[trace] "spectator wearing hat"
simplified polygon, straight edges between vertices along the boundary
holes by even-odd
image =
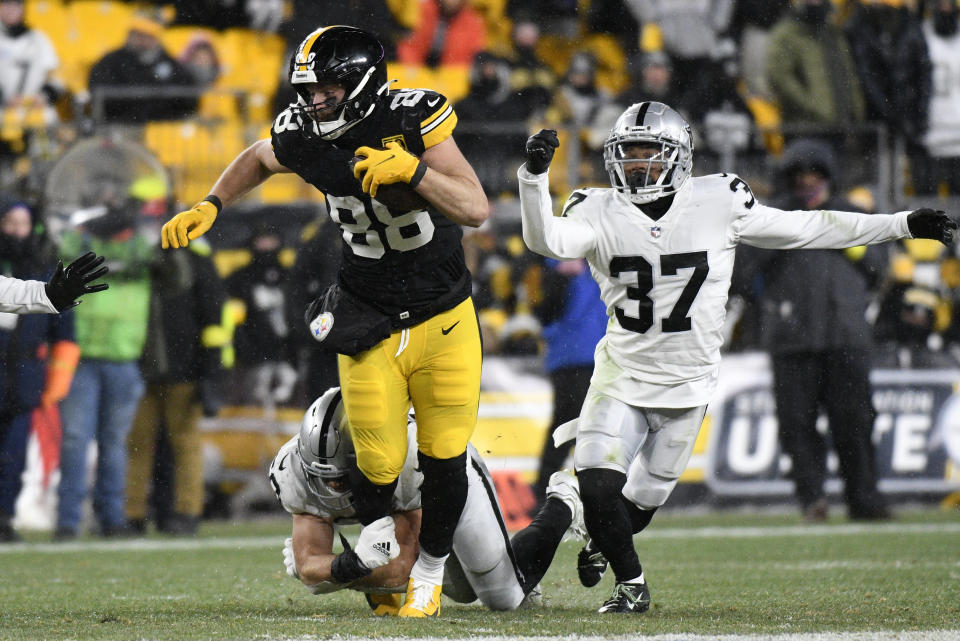
[[[171,56],[163,47],[159,38],[162,28],[162,24],[138,15],[132,20],[125,44],[119,49],[109,52],[94,65],[90,72],[89,85],[93,100],[94,117],[101,116],[108,122],[143,124],[149,121],[182,119],[197,111],[197,96],[194,90],[199,86],[187,68]]]
[[[781,449],[791,458],[791,473],[797,498],[807,521],[824,521],[828,507],[824,486],[827,470],[827,443],[816,427],[821,408],[828,416],[830,437],[839,462],[849,516],[855,519],[882,519],[890,516],[877,487],[874,447],[871,439],[875,415],[870,379],[871,329],[865,318],[869,289],[888,263],[884,249],[810,250],[774,251],[741,246],[738,250],[732,292],[756,301],[759,308],[761,341],[771,354]],[[831,193],[838,173],[833,150],[818,140],[798,139],[787,146],[778,177],[784,197],[777,205],[788,215],[794,210],[832,209],[856,212],[856,207]]]

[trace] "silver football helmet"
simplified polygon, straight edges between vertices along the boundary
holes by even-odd
[[[298,451],[308,487],[331,509],[346,509],[353,503],[349,480],[349,471],[357,462],[339,387],[335,387],[328,390],[309,407],[303,418],[298,439]]]
[[[609,174],[612,187],[625,195],[635,204],[647,203],[677,192],[691,174],[694,148],[690,126],[679,113],[664,103],[649,101],[632,105],[619,116],[604,145],[604,164]],[[633,148],[654,147],[659,148],[659,152],[649,158],[640,158],[632,153]],[[629,170],[623,166],[634,163],[638,166]],[[660,172],[650,171],[657,166]]]

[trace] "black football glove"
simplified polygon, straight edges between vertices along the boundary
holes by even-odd
[[[942,211],[928,208],[921,208],[910,213],[907,218],[908,227],[911,234],[914,238],[934,239],[946,244],[950,244],[954,238],[953,230],[958,229],[958,224]]]
[[[556,149],[559,145],[559,140],[556,130],[542,129],[539,132],[529,137],[525,146],[525,151],[527,159],[526,164],[527,170],[533,174],[541,174],[547,171],[549,167]]]
[[[62,261],[58,261],[57,269],[45,287],[47,296],[56,308],[60,312],[75,306],[80,302],[75,300],[84,294],[101,291],[108,289],[108,285],[104,283],[89,285],[87,284],[109,272],[106,266],[100,267],[105,259],[92,252],[88,252],[64,268]]]

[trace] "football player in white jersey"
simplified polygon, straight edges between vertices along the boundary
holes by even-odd
[[[576,428],[575,463],[590,541],[577,560],[581,582],[588,587],[598,582],[609,561],[617,579],[613,594],[599,612],[645,612],[651,599],[631,536],[646,527],[656,509],[666,501],[688,461],[708,403],[717,383],[724,317],[736,246],[741,243],[772,249],[841,248],[913,237],[951,242],[956,224],[942,212],[927,209],[882,216],[833,211],[783,211],[760,204],[742,178],[724,173],[692,178],[693,144],[689,124],[673,109],[660,102],[642,102],[625,109],[605,141],[604,159],[612,187],[575,190],[555,218],[546,173],[558,142],[555,131],[541,130],[526,142],[527,163],[518,170],[524,241],[533,252],[557,259],[586,258],[609,311],[608,331],[596,348],[594,373]]]
[[[420,486],[424,480],[417,459],[416,421],[411,413],[408,423],[409,451],[392,498],[392,514],[365,526],[352,547],[340,533],[344,552],[333,553],[334,536],[340,526],[358,522],[354,496],[350,488],[350,471],[357,463],[339,387],[330,389],[306,411],[299,434],[281,448],[270,466],[269,478],[283,507],[293,516],[293,532],[284,545],[284,562],[288,573],[317,595],[347,588],[362,591],[376,615],[396,615],[401,608],[410,571],[418,555],[418,537],[421,521]],[[584,534],[576,479],[566,471],[556,472],[550,479],[546,503],[531,524],[511,539],[507,535],[492,479],[473,445],[468,446],[467,470],[468,486],[467,500],[453,537],[453,551],[446,563],[443,592],[455,601],[467,603],[478,600],[493,610],[511,610],[539,596],[538,585],[567,529]]]

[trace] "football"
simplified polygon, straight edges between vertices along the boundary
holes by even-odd
[[[400,212],[414,211],[428,208],[429,203],[407,183],[398,182],[389,184],[381,184],[377,190],[377,195],[374,199],[388,207],[391,211]],[[353,156],[348,163],[351,173],[356,163],[364,159],[364,156]],[[357,180],[362,181],[362,177]]]

